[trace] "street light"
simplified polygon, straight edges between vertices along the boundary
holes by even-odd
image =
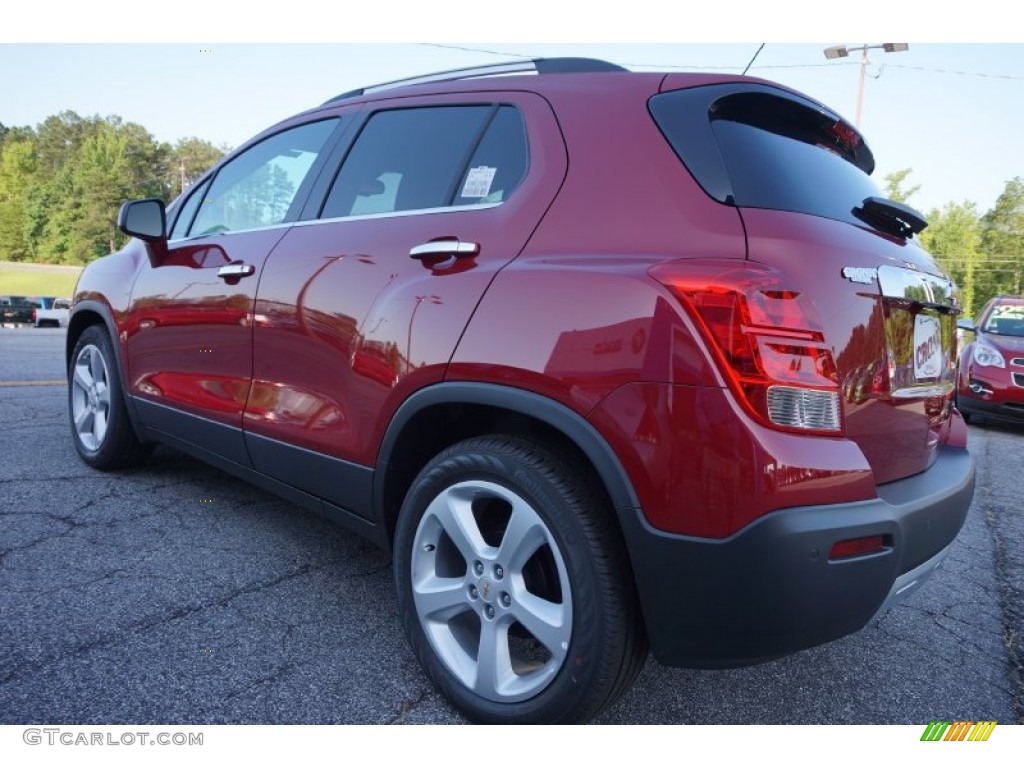
[[[823,50],[826,58],[831,60],[848,57],[851,51],[861,51],[860,74],[855,123],[858,128],[860,127],[865,79],[866,67],[869,62],[868,49],[883,49],[886,53],[902,52],[908,50],[909,46],[907,43],[885,43],[872,45],[854,46],[831,46]]]

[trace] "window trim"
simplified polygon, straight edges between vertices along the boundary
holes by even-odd
[[[505,201],[456,206],[450,206],[383,212],[304,220],[293,222],[291,226],[306,226],[316,224],[379,219],[461,212],[489,210],[503,205]]]

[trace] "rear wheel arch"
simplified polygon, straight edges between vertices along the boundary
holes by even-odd
[[[626,472],[605,439],[582,416],[556,401],[529,391],[504,386],[470,382],[445,382],[420,390],[405,401],[392,418],[381,443],[374,479],[374,503],[391,541],[405,495],[419,471],[435,456],[448,447],[464,439],[491,434],[504,434],[528,437],[557,450],[572,451],[602,486],[618,518],[625,514],[634,517],[640,504]],[[623,520],[616,521],[624,538]]]

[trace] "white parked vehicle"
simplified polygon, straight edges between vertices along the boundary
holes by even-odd
[[[33,325],[36,327],[67,327],[68,323],[71,304],[71,300],[66,298],[54,300],[52,309],[45,309],[41,308],[33,310]]]

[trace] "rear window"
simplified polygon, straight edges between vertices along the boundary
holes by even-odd
[[[735,92],[735,85],[731,94],[725,89],[692,89],[661,94],[650,101],[652,115],[682,161],[707,193],[721,202],[742,207],[761,208],[799,212],[857,223],[853,210],[867,197],[884,196],[869,175],[874,167],[873,156],[858,134],[835,116],[811,104],[766,88]]]

